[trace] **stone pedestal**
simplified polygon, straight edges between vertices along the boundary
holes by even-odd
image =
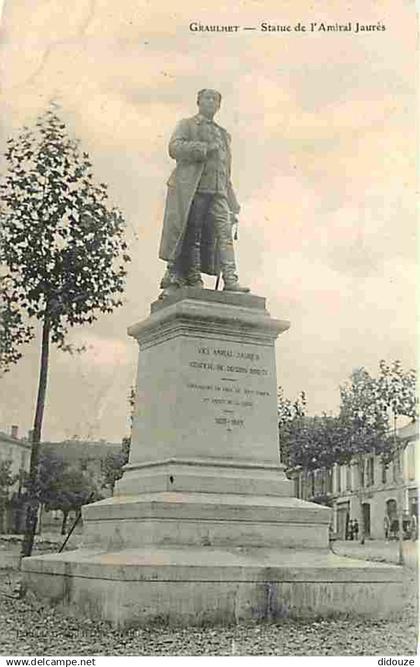
[[[350,612],[381,616],[399,609],[403,602],[400,568],[337,557],[328,550],[329,508],[295,499],[279,458],[277,420],[277,386],[274,345],[277,336],[288,328],[288,322],[272,319],[265,308],[265,299],[256,296],[183,288],[172,297],[153,303],[150,317],[130,328],[140,347],[135,411],[129,462],[112,498],[84,507],[84,535],[82,547],[74,552],[23,559],[26,585],[38,595],[120,625],[161,620],[171,623],[227,622],[295,615],[314,615]]]
[[[167,490],[265,494],[270,487],[275,495],[291,496],[290,484],[279,461],[277,427],[277,390],[274,349],[274,342],[280,332],[288,329],[289,323],[271,319],[265,309],[265,298],[185,288],[174,298],[153,304],[151,317],[130,328],[129,333],[137,339],[140,347],[136,407],[134,418],[130,462],[117,490],[118,494],[134,494],[140,491],[158,491]]]

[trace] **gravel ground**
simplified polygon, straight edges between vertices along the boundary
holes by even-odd
[[[333,545],[333,549],[337,554],[345,556],[378,562],[387,562],[395,564],[399,564],[399,546],[398,541],[372,540],[367,540],[363,546],[358,541],[336,541]],[[418,542],[414,542],[407,540],[402,543],[403,551],[403,560],[407,567],[417,570],[418,566]]]
[[[415,599],[416,586],[414,572],[406,572],[412,581],[413,595],[403,615],[398,620],[378,621],[347,619],[334,619],[311,621],[285,621],[279,624],[240,625],[232,627],[175,629],[156,626],[116,632],[108,623],[65,616],[57,610],[29,599],[16,598],[20,579],[16,570],[4,569],[0,571],[0,655],[126,655],[187,655],[191,656],[272,655],[416,655],[417,631]]]

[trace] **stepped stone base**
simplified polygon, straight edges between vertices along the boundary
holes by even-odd
[[[276,621],[286,617],[306,617],[353,614],[379,618],[398,612],[404,604],[401,568],[339,557],[325,550],[268,549],[251,547],[222,548],[200,546],[184,548],[125,549],[121,551],[101,551],[86,549],[55,555],[47,555],[25,559],[23,566],[26,586],[37,595],[72,612],[110,621],[117,627],[161,622],[173,625],[193,625],[247,622],[262,620]]]
[[[118,496],[84,507],[84,543],[78,551],[27,558],[23,560],[24,583],[29,590],[71,611],[108,620],[116,626],[143,624],[159,621],[171,624],[233,623],[260,620],[277,620],[289,616],[325,616],[343,613],[382,617],[398,611],[404,605],[402,568],[340,557],[327,550],[330,509],[291,497],[167,491],[129,496]]]
[[[247,462],[242,463],[221,461],[209,461],[205,459],[169,459],[164,461],[154,462],[147,462],[143,464],[130,464],[126,466],[123,478],[117,482],[116,495],[131,495],[141,492],[172,491],[258,495],[292,496],[293,490],[292,482],[285,477],[284,466],[279,464],[273,465],[258,465]]]
[[[116,626],[150,623],[157,620],[173,624],[220,623],[350,613],[381,617],[400,610],[404,604],[401,568],[337,557],[328,550],[329,508],[296,499],[279,457],[277,411],[277,384],[274,343],[278,335],[288,329],[289,322],[270,318],[263,297],[182,287],[170,298],[152,304],[151,316],[129,329],[139,343],[140,353],[130,458],[113,498],[83,507],[84,542],[78,551],[22,559],[25,586],[37,595],[78,613],[109,620]]]
[[[306,547],[321,548],[328,544],[328,526],[330,509],[290,497],[202,493],[161,492],[130,496],[119,496],[87,506],[84,513],[84,532],[83,545],[88,548],[100,548],[111,551],[138,547],[180,546],[184,548],[199,546],[226,547]]]

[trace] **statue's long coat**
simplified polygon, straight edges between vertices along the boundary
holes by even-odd
[[[169,155],[178,162],[167,183],[168,187],[159,255],[161,259],[168,261],[175,261],[181,251],[191,204],[204,168],[208,144],[210,140],[208,125],[199,114],[191,118],[181,120],[176,127],[171,137],[169,145]],[[219,272],[219,261],[217,245],[217,241],[211,221],[203,221],[201,240],[201,271],[216,276]],[[218,126],[225,141],[228,159],[228,201],[231,211],[235,214],[239,212],[239,207],[230,180],[231,153],[230,148],[230,136],[226,130]]]

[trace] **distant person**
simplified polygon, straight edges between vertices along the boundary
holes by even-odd
[[[416,542],[418,535],[418,523],[416,514],[413,513],[411,516],[410,525],[411,540]]]
[[[356,540],[358,539],[359,527],[357,519],[356,518],[353,522],[353,531],[354,539]]]
[[[399,521],[397,517],[393,517],[391,521],[390,530],[390,539],[398,539],[399,529]]]
[[[411,537],[411,518],[408,511],[404,511],[403,517],[402,518],[403,538],[406,539],[410,539]]]
[[[346,520],[345,533],[345,540],[349,540],[350,538],[350,523],[348,515],[347,516]]]
[[[384,529],[384,534],[385,540],[389,540],[390,522],[388,515],[386,515],[385,514],[383,523]]]

